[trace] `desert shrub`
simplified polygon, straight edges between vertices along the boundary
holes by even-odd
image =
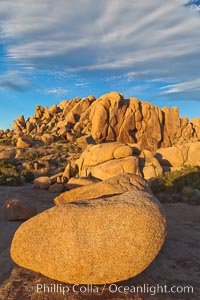
[[[76,139],[82,136],[81,132],[75,131],[74,130],[73,135],[74,139]]]
[[[36,121],[38,125],[42,125],[43,123],[43,121],[42,120],[37,118]]]
[[[26,134],[22,136],[24,137],[23,138],[28,141],[32,141],[31,142],[33,141],[33,137],[30,135]]]
[[[29,160],[35,160],[43,156],[38,152],[30,152],[22,154],[21,158]]]
[[[62,169],[64,171],[65,168],[68,162],[67,160],[63,161],[62,161],[58,163],[58,168]]]
[[[46,130],[42,133],[45,134],[52,134],[51,130]]]
[[[56,150],[60,150],[63,149],[63,145],[61,144],[56,144],[55,147]]]
[[[21,184],[21,180],[20,176],[12,176],[14,177],[10,177],[6,178],[6,180],[4,184],[5,185],[13,186],[17,186]]]
[[[43,122],[44,124],[44,121],[46,125],[47,124],[52,121],[52,117],[50,117],[46,118]]]
[[[29,183],[33,182],[34,178],[35,178],[34,173],[28,170],[23,170],[21,173],[21,177],[24,181]]]
[[[0,139],[0,145],[3,146],[15,146],[16,144],[16,139],[8,138],[3,138],[5,139]]]
[[[66,147],[66,151],[72,153],[81,153],[82,151],[80,147],[73,143],[67,143]]]
[[[67,143],[66,139],[62,139],[58,141],[57,144],[66,144]]]
[[[32,182],[34,179],[34,175],[31,171],[25,170],[23,170],[16,166],[8,160],[1,160],[0,163],[0,185],[9,185],[13,186],[20,185],[23,181],[28,182]]]
[[[190,186],[184,186],[181,192],[182,195],[188,198],[189,198],[193,197],[195,193],[195,189]]]
[[[7,160],[1,160],[0,163],[0,184],[3,185],[19,185],[21,180],[19,172],[16,167],[16,166],[12,164],[12,163]]]
[[[165,192],[172,193],[177,192],[181,193],[182,190],[186,187],[190,187],[193,189],[200,189],[200,172],[198,168],[197,167],[189,166],[183,166],[183,168],[179,170],[170,172],[167,172],[153,180],[151,184],[151,187],[154,193]]]

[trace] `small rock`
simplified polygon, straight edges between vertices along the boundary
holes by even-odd
[[[32,187],[39,189],[48,189],[50,187],[51,183],[51,179],[49,177],[45,176],[43,177],[39,177],[34,180],[34,186]]]
[[[67,164],[67,166],[66,166],[62,176],[64,178],[62,179],[67,179],[68,180],[71,176],[71,164],[69,164],[71,163]]]
[[[96,143],[92,137],[93,136],[88,135],[87,135],[80,137],[76,139],[76,141],[79,147],[83,150],[85,150],[88,145],[91,144],[95,145]]]
[[[19,137],[17,141],[17,145],[16,143],[17,148],[21,149],[24,148],[30,148],[31,147],[31,143],[25,139],[20,137]]]
[[[4,150],[0,152],[0,159],[10,159],[14,158],[16,153],[14,149],[10,150]]]
[[[54,193],[60,193],[64,191],[64,185],[63,184],[55,183],[52,185],[50,185],[49,190],[49,192]]]
[[[17,199],[13,198],[14,199],[8,199],[5,204],[3,214],[4,212],[4,217],[5,219],[10,221],[19,220],[26,220],[36,215],[37,213],[36,207],[32,204],[24,200]]]
[[[54,140],[54,136],[50,134],[43,134],[41,139],[42,139],[43,142],[47,145],[48,145],[52,144]]]
[[[73,142],[74,140],[74,138],[72,134],[68,132],[66,132],[66,140],[69,142]]]

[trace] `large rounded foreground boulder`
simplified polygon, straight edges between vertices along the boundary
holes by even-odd
[[[165,237],[165,218],[162,213],[158,200],[150,194],[139,191],[131,191],[118,196],[74,203],[68,203],[54,207],[36,216],[22,224],[15,234],[11,246],[11,257],[17,264],[23,267],[43,274],[53,279],[68,283],[93,284],[103,284],[125,280],[138,274],[148,267],[148,266],[154,259],[163,245]]]

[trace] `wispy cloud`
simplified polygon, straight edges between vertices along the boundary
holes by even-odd
[[[76,87],[87,87],[88,86],[88,82],[84,81],[79,81],[74,84]]]
[[[68,89],[60,88],[62,87],[58,87],[56,88],[51,88],[43,90],[44,93],[48,94],[52,94],[56,96],[61,97],[66,96],[70,91]]]
[[[193,10],[197,12],[200,12],[200,1],[198,0],[192,0],[188,1],[184,1],[187,3],[184,5],[188,6]]]
[[[17,71],[8,71],[8,72],[1,74],[0,75],[0,90],[13,90],[19,92],[24,92],[31,84],[32,83],[19,72]]]
[[[192,81],[189,81],[181,83],[173,84],[162,87],[160,89],[164,91],[160,93],[163,94],[167,94],[178,93],[192,91],[200,91],[200,78],[197,79]]]
[[[71,1],[58,0],[57,6],[53,0],[40,1],[36,0],[34,3],[30,0],[19,0],[15,2],[11,0],[1,0],[0,7],[3,16],[1,24],[3,31],[3,37],[8,41],[7,54],[8,59],[24,60],[28,63],[33,64],[42,63],[42,59],[52,63],[63,63],[67,67],[74,67],[93,68],[118,68],[122,67],[159,59],[175,57],[199,52],[200,42],[195,38],[199,35],[197,29],[200,25],[200,20],[193,15],[189,14],[185,7],[182,8],[179,1],[163,1],[159,0],[145,1],[128,1],[126,3],[119,0],[101,1],[98,5],[91,0],[86,0],[83,6],[81,0]],[[195,39],[195,42],[191,48],[189,42]],[[77,10],[78,5],[82,7],[82,10]]]
[[[0,26],[2,30],[1,37],[5,42],[6,61],[18,63],[26,68],[43,69],[49,70],[58,69],[73,73],[84,72],[91,73],[106,72],[106,78],[121,78],[132,82],[135,78],[143,80],[155,80],[159,78],[176,78],[176,82],[195,82],[199,76],[200,62],[200,40],[199,36],[200,28],[200,16],[184,5],[189,2],[180,0],[172,1],[154,0],[148,1],[142,0],[138,1],[102,0],[97,2],[92,0],[77,0],[71,1],[57,0],[56,5],[54,0],[39,1],[25,0],[0,0]],[[167,93],[170,89],[181,88],[171,84],[163,93]],[[199,5],[192,0],[190,4],[198,9]],[[50,92],[56,94],[56,88]],[[81,86],[82,82],[75,84]],[[199,87],[194,87],[191,92]]]

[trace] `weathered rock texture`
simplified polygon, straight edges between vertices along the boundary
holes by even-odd
[[[25,139],[20,137],[19,137],[16,144],[17,148],[23,148],[21,149],[25,148],[29,148],[31,145],[31,143]]]
[[[140,273],[152,262],[158,253],[162,246],[165,238],[165,219],[161,212],[158,200],[149,194],[141,191],[133,191],[118,196],[90,201],[83,201],[78,204],[69,203],[51,208],[22,224],[15,234],[11,247],[11,257],[17,264],[21,266],[43,274],[54,279],[69,283],[98,284],[109,283],[124,280]]]
[[[156,177],[163,174],[163,170],[158,160],[151,151],[147,150],[142,150],[139,156],[139,161],[140,169],[144,178],[147,179],[155,178]]]
[[[51,183],[51,179],[48,177],[46,176],[42,176],[44,177],[39,177],[34,180],[34,188],[43,189],[48,189],[50,187]]]
[[[92,186],[89,185],[76,188],[70,191],[66,191],[55,198],[54,201],[57,205],[69,202],[99,198],[103,196],[115,195],[124,193],[129,191],[144,190],[147,192],[151,193],[151,190],[147,182],[141,177],[136,175],[130,174],[122,174],[124,175],[119,175],[109,179],[100,182],[94,183],[93,182]]]
[[[180,167],[184,165],[200,166],[200,142],[194,142],[192,143],[185,143],[184,145],[158,149],[156,152],[156,157],[159,161],[162,166],[175,167]]]
[[[66,185],[67,190],[69,190],[83,186],[87,186],[95,183],[100,181],[99,179],[95,178],[78,177],[71,177],[68,181]]]
[[[63,138],[71,142],[82,135],[86,137],[79,142],[85,144],[94,140],[97,144],[107,141],[120,141],[126,143],[140,143],[142,148],[153,151],[161,147],[170,147],[177,144],[200,140],[200,123],[199,118],[193,119],[189,121],[187,117],[179,118],[179,112],[177,107],[170,108],[166,107],[161,109],[150,103],[133,98],[126,99],[120,94],[116,92],[112,92],[101,96],[98,100],[93,95],[83,99],[75,98],[69,101],[64,100],[60,104],[47,108],[37,105],[34,116],[30,117],[25,121],[23,116],[18,117],[14,122],[12,132],[8,131],[1,133],[2,138],[10,135],[19,136],[25,134],[31,135],[33,137],[41,139],[46,143],[50,143],[58,138]]]
[[[129,146],[125,144],[117,142],[110,142],[112,143],[107,143],[96,145],[89,145],[76,162],[79,172],[79,176],[82,177],[92,176],[103,180],[114,177],[116,175],[122,174],[129,173],[140,175],[139,162],[138,158],[133,155],[133,149]]]
[[[200,142],[193,142],[166,148],[160,148],[154,153],[149,150],[139,150],[135,144],[126,144],[119,142],[112,142],[95,145],[89,145],[81,155],[79,159],[75,162],[78,168],[78,175],[81,177],[95,177],[104,180],[111,178],[117,175],[129,173],[132,174],[141,175],[146,179],[154,178],[162,174],[164,170],[169,170],[172,168],[179,168],[185,165],[200,166]]]
[[[13,159],[15,157],[16,153],[15,149],[12,149],[8,150],[0,150],[0,160],[3,159],[1,160],[8,159]]]

